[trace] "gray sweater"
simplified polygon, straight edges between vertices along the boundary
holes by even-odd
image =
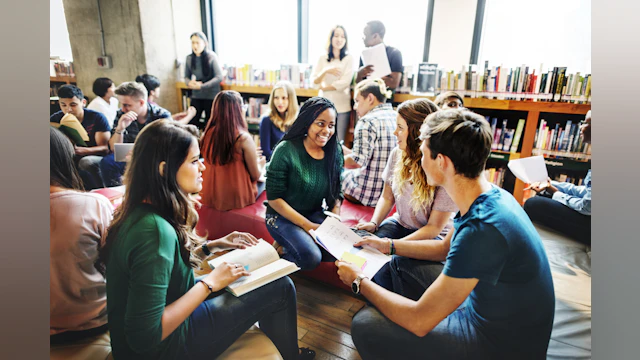
[[[185,66],[185,82],[188,84],[192,77],[192,75],[195,75],[195,80],[204,82],[200,90],[192,90],[191,98],[213,100],[217,94],[221,90],[220,85],[223,76],[218,57],[214,51],[206,50],[209,55],[209,62],[205,66],[209,66],[209,76],[205,78],[204,75],[202,60],[202,56],[198,57],[196,60],[195,68],[191,69],[191,59],[195,55],[191,54],[187,56]]]

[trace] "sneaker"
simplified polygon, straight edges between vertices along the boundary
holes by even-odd
[[[303,347],[298,349],[300,350],[300,351],[298,359],[301,360],[310,360],[315,358],[316,352],[307,347]]]

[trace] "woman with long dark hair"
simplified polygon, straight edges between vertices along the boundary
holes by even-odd
[[[82,182],[74,163],[74,149],[72,144],[64,134],[51,126],[50,134],[50,343],[56,344],[97,335],[107,331],[106,285],[104,276],[100,273],[95,265],[98,259],[98,250],[104,243],[107,233],[107,229],[112,219],[113,207],[105,197],[97,194],[84,192]]]
[[[351,108],[351,95],[350,86],[353,79],[354,69],[352,56],[348,52],[348,40],[345,28],[340,25],[333,27],[330,33],[325,53],[318,60],[317,65],[313,68],[312,81],[319,89],[319,96],[328,98],[334,103],[337,111],[337,135],[338,141],[345,140],[350,120]]]
[[[189,89],[191,89],[191,106],[195,107],[196,113],[190,123],[202,130],[210,118],[212,103],[217,93],[221,91],[220,84],[222,80],[222,72],[217,54],[208,48],[208,41],[205,34],[199,31],[191,34],[192,53],[187,56],[185,64],[185,81]],[[200,119],[203,112],[205,113],[206,121],[201,123]]]
[[[335,136],[336,112],[334,105],[330,100],[320,97],[313,97],[304,103],[295,122],[276,147],[267,169],[266,187],[268,203],[266,217],[267,229],[276,242],[275,247],[279,249],[285,259],[294,262],[303,270],[311,270],[318,266],[321,261],[334,261],[333,257],[316,245],[307,231],[317,229],[326,216],[323,212],[323,200],[331,212],[339,214],[342,200],[341,183],[340,177],[343,165],[343,156]]]
[[[261,174],[260,166],[264,164],[265,160],[263,156],[259,158],[256,152],[257,148],[252,137],[248,132],[247,125],[242,112],[242,99],[238,91],[226,91],[219,92],[214,101],[211,116],[208,122],[201,140],[201,146],[206,169],[203,171],[202,204],[223,211],[242,208],[255,203],[258,192],[256,183]]]
[[[198,259],[191,255],[194,249],[205,246],[210,251],[213,246],[242,248],[258,243],[254,236],[244,233],[233,233],[221,239],[205,242],[194,232],[198,217],[191,195],[201,190],[203,165],[200,159],[196,127],[167,120],[158,120],[145,127],[137,137],[125,178],[126,190],[123,202],[117,210],[101,255],[106,268],[109,326],[114,359],[193,359],[216,358],[258,320],[261,329],[272,341],[285,359],[297,359],[299,355],[297,341],[295,288],[288,276],[277,280],[240,297],[235,297],[223,289],[232,282],[249,274],[240,264],[226,263],[217,267],[209,274],[195,281],[192,267],[198,265]]]

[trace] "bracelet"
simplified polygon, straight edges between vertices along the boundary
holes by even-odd
[[[396,253],[395,248],[394,241],[395,240],[391,239],[390,244],[390,255],[394,255]]]
[[[126,129],[124,130],[123,130],[119,132],[116,130],[115,131],[116,134],[123,135],[121,134],[126,133]]]
[[[391,255],[392,253],[392,240],[388,238],[386,238],[389,242],[389,249],[388,254]]]
[[[376,222],[372,220],[370,222],[374,224],[375,228],[375,231],[374,232],[378,230],[378,226],[377,222]]]
[[[211,252],[207,245],[206,241],[201,247],[202,250],[205,255],[206,256],[212,255],[211,254]]]
[[[208,284],[208,283],[203,280],[201,280],[200,283],[201,283],[208,289],[210,293],[213,293],[214,292],[212,286]]]

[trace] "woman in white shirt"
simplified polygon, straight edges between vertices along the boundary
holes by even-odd
[[[118,101],[115,95],[115,89],[116,87],[114,83],[111,79],[102,77],[95,80],[93,84],[93,91],[96,96],[89,104],[86,108],[97,111],[105,115],[110,126],[112,126],[115,119],[118,108]]]
[[[337,120],[337,134],[338,140],[345,140],[345,138],[349,124],[351,109],[352,111],[350,87],[353,77],[354,72],[352,56],[348,54],[347,37],[346,31],[343,26],[337,25],[331,31],[328,43],[327,53],[322,55],[313,71],[312,78],[312,83],[320,88],[319,96],[324,97],[330,100],[334,103],[338,113]]]

